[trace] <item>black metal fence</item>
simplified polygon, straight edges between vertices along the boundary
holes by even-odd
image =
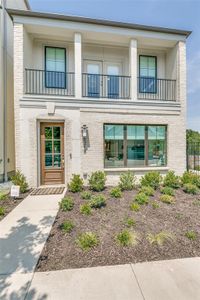
[[[100,98],[122,99],[129,99],[130,97],[130,76],[107,75],[99,74],[95,74],[83,73],[82,76],[82,91],[83,97]]]
[[[48,95],[69,96],[74,96],[75,94],[74,72],[64,72],[40,70],[30,69],[26,69],[25,72],[25,93],[28,94],[39,94]]]
[[[138,77],[138,98],[140,99],[151,100],[172,101],[176,101],[176,80],[163,79],[159,79],[152,77]]]
[[[187,170],[196,171],[194,172],[200,173],[200,143],[198,142],[188,142],[187,145]]]

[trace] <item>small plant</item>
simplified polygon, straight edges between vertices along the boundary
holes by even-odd
[[[167,204],[172,204],[176,201],[174,201],[174,197],[172,196],[163,194],[162,196],[161,194],[160,201]]]
[[[130,206],[130,209],[133,211],[138,212],[140,209],[140,205],[138,203],[134,202],[132,202]]]
[[[74,193],[81,192],[83,189],[83,184],[84,184],[83,180],[80,176],[79,174],[73,174],[69,184],[68,185],[68,189],[69,191]]]
[[[106,207],[106,200],[105,196],[100,194],[101,195],[96,195],[92,196],[92,199],[91,197],[90,204],[89,202],[91,208],[95,208],[95,209],[104,207],[105,205]]]
[[[2,199],[2,201],[6,199],[7,195],[7,193],[5,192],[0,192],[0,202]]]
[[[151,234],[151,233],[147,235],[147,240],[148,240],[150,244],[156,244],[160,246],[161,246],[168,240],[172,240],[173,238],[172,234],[168,232],[161,231],[160,233],[156,234]]]
[[[196,195],[194,194],[198,194],[199,190],[197,186],[191,183],[187,183],[186,185],[185,183],[183,189],[185,193],[191,194]]]
[[[136,179],[134,175],[131,171],[129,171],[122,173],[120,176],[119,187],[122,191],[125,190],[133,190],[134,186],[135,188],[135,183]]]
[[[12,183],[15,185],[20,186],[20,191],[21,193],[25,193],[28,189],[28,184],[26,180],[26,177],[18,170],[11,178]]]
[[[194,231],[187,231],[185,234],[186,237],[190,240],[196,240],[197,236],[196,232]]]
[[[134,219],[127,217],[124,219],[124,225],[129,228],[132,227],[134,227],[136,223]]]
[[[160,206],[158,202],[156,201],[152,201],[152,208],[154,209],[158,209]]]
[[[4,207],[0,206],[0,216],[3,216],[5,214],[5,210]]]
[[[137,243],[137,234],[135,232],[131,232],[127,230],[124,230],[122,231],[118,234],[117,234],[115,238],[117,242],[119,245],[124,247],[125,246],[129,246],[138,244]]]
[[[149,198],[145,193],[139,192],[141,193],[139,193],[135,196],[134,200],[140,205],[148,204]]]
[[[164,178],[163,183],[164,186],[169,187],[175,189],[179,188],[181,184],[180,179],[180,177],[174,174],[176,173],[173,171],[168,171],[168,172]]]
[[[97,171],[92,173],[89,179],[89,185],[91,190],[99,192],[99,191],[103,191],[105,187],[106,179],[106,174],[104,172],[100,171]]]
[[[140,192],[141,192],[147,195],[148,196],[153,196],[154,194],[154,189],[150,186],[142,186],[140,190]]]
[[[60,205],[60,209],[63,211],[71,211],[73,209],[74,203],[73,198],[69,196],[65,197],[64,197],[59,204]]]
[[[175,218],[179,220],[183,218],[183,214],[179,213],[178,212],[175,216]]]
[[[87,203],[86,203],[80,206],[80,212],[85,215],[90,215],[91,213],[91,206]]]
[[[120,188],[118,187],[114,187],[111,191],[110,193],[111,197],[117,198],[121,198],[122,196],[122,192]]]
[[[153,172],[149,172],[144,175],[141,179],[141,185],[144,186],[149,186],[153,188],[154,190],[158,189],[158,188],[160,185],[162,181],[162,177],[159,172],[155,171],[151,171]]]
[[[193,203],[194,206],[200,206],[200,200],[198,199],[196,200],[194,200]]]
[[[83,191],[81,194],[81,198],[85,200],[90,200],[92,196],[92,193],[89,191]]]
[[[199,188],[200,188],[200,177],[199,175],[194,173],[190,171],[185,171],[182,177],[181,178],[182,184],[184,185],[189,183],[195,185]]]
[[[81,234],[80,234],[78,238],[77,237],[76,242],[82,250],[88,251],[89,250],[92,248],[93,248],[98,245],[99,241],[97,235],[94,233],[90,232],[86,232]]]
[[[73,221],[67,220],[63,222],[60,227],[62,228],[60,229],[66,233],[69,233],[73,230],[74,226],[75,225],[71,222]]]
[[[165,195],[174,196],[175,195],[174,190],[173,188],[166,186],[161,189],[161,193]]]

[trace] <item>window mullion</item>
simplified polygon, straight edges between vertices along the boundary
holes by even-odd
[[[145,126],[145,166],[148,166],[148,126]]]

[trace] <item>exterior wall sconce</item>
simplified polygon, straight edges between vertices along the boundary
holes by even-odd
[[[83,125],[82,128],[82,132],[83,144],[84,148],[84,152],[85,154],[87,149],[88,135],[88,127],[85,125]]]

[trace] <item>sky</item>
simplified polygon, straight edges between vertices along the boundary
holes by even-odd
[[[200,131],[200,0],[29,0],[32,10],[39,11],[60,13],[62,14],[82,16],[94,18],[98,18],[135,23],[140,24],[175,28],[180,29],[192,30],[192,34],[187,41],[187,107],[187,128]]]

